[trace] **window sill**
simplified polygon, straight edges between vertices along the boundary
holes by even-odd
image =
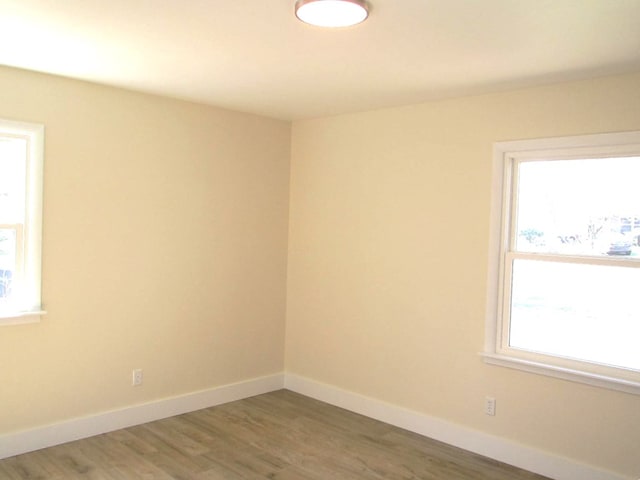
[[[586,384],[593,386],[615,390],[636,395],[640,395],[640,382],[587,372],[521,359],[493,353],[483,352],[479,354],[483,357],[485,363],[529,372]]]
[[[27,324],[32,323],[36,323],[40,322],[42,316],[47,314],[47,312],[42,310],[36,310],[38,311],[16,312],[0,312],[0,326],[9,325]]]

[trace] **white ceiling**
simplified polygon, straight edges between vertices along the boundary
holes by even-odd
[[[372,10],[368,21],[355,27],[329,30],[304,25],[293,16],[294,0],[0,0],[0,64],[50,73],[284,119],[301,119],[415,103],[428,100],[640,70],[640,0],[370,0]]]

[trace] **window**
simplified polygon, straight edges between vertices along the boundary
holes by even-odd
[[[43,149],[44,126],[40,125],[0,120],[0,324],[32,322],[37,320],[43,314],[40,297],[41,254],[42,194]]]
[[[497,143],[494,149],[494,189],[487,326],[484,357],[486,362],[640,394],[640,183],[640,132],[623,133]]]

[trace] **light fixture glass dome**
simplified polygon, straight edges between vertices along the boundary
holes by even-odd
[[[368,16],[368,6],[365,0],[297,0],[295,7],[296,16],[302,21],[309,24],[322,27],[343,27],[355,25],[365,20]]]

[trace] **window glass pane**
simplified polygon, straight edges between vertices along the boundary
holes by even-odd
[[[513,263],[511,317],[509,344],[514,348],[633,369],[640,370],[640,349],[637,342],[640,337],[640,317],[638,313],[638,303],[640,284],[640,268],[563,263],[516,259]]]
[[[25,139],[8,137],[0,137],[0,224],[23,223],[25,210],[26,166],[27,142]]]
[[[41,310],[41,240],[44,125],[16,122],[0,119],[0,325],[36,320]]]
[[[516,250],[522,252],[538,252],[560,254],[597,256],[618,255],[635,257],[640,255],[640,187],[637,182],[640,177],[640,157],[572,160],[534,161],[520,162],[518,172]]]
[[[11,291],[12,283],[16,270],[16,231],[13,229],[0,229],[0,307],[2,304],[3,300],[9,298]]]

